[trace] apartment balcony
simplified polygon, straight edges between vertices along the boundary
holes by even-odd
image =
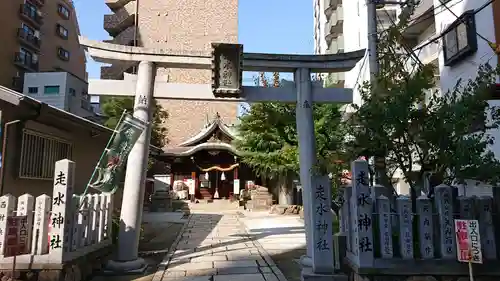
[[[342,0],[323,0],[326,18],[327,16],[328,20],[331,16],[334,10],[337,9],[338,6],[342,4]]]
[[[420,4],[415,8],[415,12],[411,16],[410,21],[410,25],[404,30],[403,35],[406,38],[413,38],[418,37],[424,32],[432,26],[435,25],[434,8],[432,0],[421,0]]]
[[[41,42],[40,38],[39,38],[32,34],[28,33],[25,29],[21,28],[19,28],[17,34],[19,39],[22,44],[28,47],[37,51],[40,50]]]
[[[328,21],[325,25],[325,34],[326,34],[325,38],[328,44],[335,38],[339,36],[339,35],[343,33],[343,20],[344,22],[343,8],[340,4],[333,12],[331,15],[330,19]]]
[[[132,40],[132,43],[135,35],[136,27],[137,26],[133,25],[128,27],[118,34],[112,39],[106,40],[104,40],[104,42],[113,44],[128,45]]]
[[[20,12],[20,17],[24,20],[32,24],[36,27],[39,28],[43,23],[43,18],[42,14],[40,10],[35,11],[25,4],[21,4],[19,12]]]
[[[45,0],[30,0],[33,4],[39,7],[41,7],[45,5]]]
[[[438,56],[440,48],[440,44],[437,42],[435,42],[428,44],[430,38],[433,38],[437,35],[433,34],[430,34],[427,40],[422,42],[413,48],[415,53],[420,61],[424,64],[428,64],[432,63],[438,65]],[[417,63],[413,58],[407,61],[406,65],[407,69],[413,69]]]
[[[414,49],[416,49],[415,53],[418,57],[420,61],[424,64],[432,63],[436,63],[438,59],[439,50],[441,45],[437,42],[435,42],[428,44],[429,40],[425,40],[425,41],[416,46]],[[430,36],[429,34],[429,39],[435,37],[436,35],[435,34],[431,34]],[[424,46],[425,47],[420,47],[420,46]]]
[[[132,1],[135,2],[135,0],[105,0],[105,4],[114,12],[118,10],[127,4]]]
[[[135,25],[135,2],[131,1],[124,6],[118,10],[113,14],[104,16],[104,29],[108,32],[110,36],[115,37],[120,33],[129,27]]]
[[[101,67],[101,71],[100,76],[101,79],[110,79],[119,80],[123,79],[123,76],[126,71],[137,64],[136,62],[127,62],[125,63],[117,63],[110,66],[105,66]]]
[[[14,62],[16,65],[25,69],[32,72],[37,72],[39,68],[39,64],[38,61],[34,61],[32,58],[32,57],[27,56],[23,56],[21,53],[17,52],[14,57]]]
[[[339,35],[339,36],[333,39],[332,40],[327,50],[326,51],[327,54],[334,54],[343,53],[344,51],[344,37],[343,35]]]

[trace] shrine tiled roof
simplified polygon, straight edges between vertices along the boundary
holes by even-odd
[[[221,119],[219,114],[217,113],[214,119],[209,123],[196,135],[178,145],[181,147],[187,147],[192,146],[209,136],[217,129],[219,129],[226,135],[232,139],[238,138],[234,126],[229,126],[223,123],[222,119]]]
[[[240,153],[231,145],[227,143],[219,142],[208,142],[206,143],[201,143],[197,145],[193,146],[187,146],[171,148],[164,149],[162,155],[167,156],[190,156],[199,151],[204,150],[222,150],[230,152],[236,155]]]

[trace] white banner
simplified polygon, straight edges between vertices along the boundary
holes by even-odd
[[[240,194],[240,180],[238,179],[234,179],[233,184],[233,194],[235,195]]]

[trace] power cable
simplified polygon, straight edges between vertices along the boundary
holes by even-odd
[[[414,51],[416,51],[422,49],[431,44],[435,42],[446,35],[446,34],[450,32],[452,30],[448,30],[444,32],[443,32],[432,39],[431,39],[426,43],[414,49]],[[490,0],[472,13],[475,15],[491,4],[497,0]],[[489,45],[493,48],[492,44],[494,43],[490,42],[489,41]]]
[[[441,13],[445,11],[444,9],[436,13],[433,12],[444,6],[444,3],[441,3],[441,4],[437,6],[433,6],[433,8],[428,11],[424,12],[423,14],[408,22],[409,27],[410,26],[425,21],[425,20],[433,18]],[[453,3],[454,4],[449,7],[453,7],[458,4],[464,1],[465,0],[458,0],[457,2]]]
[[[413,49],[403,42],[400,42],[401,45],[408,55],[414,59],[419,65],[419,66],[423,66],[423,64],[416,54],[414,53]],[[391,22],[393,26],[398,26],[386,10],[384,8],[384,11]],[[402,35],[398,30],[399,35],[402,36]]]
[[[463,18],[461,18],[455,13],[446,5],[443,2],[443,7],[447,10],[458,20],[462,23],[468,26],[469,28],[469,23]],[[485,41],[489,44],[493,43],[492,42],[488,40],[488,39],[477,32],[477,30],[474,30],[474,31],[478,37],[479,37]],[[474,14],[475,16],[475,13]]]
[[[363,59],[362,63],[359,70],[356,81],[353,87],[353,89],[355,89],[359,82],[360,76],[361,76],[361,72],[363,71],[365,63],[367,59],[368,52],[366,51],[364,56]]]

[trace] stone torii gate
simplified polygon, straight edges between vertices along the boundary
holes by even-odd
[[[124,80],[89,80],[89,91],[90,95],[109,96],[135,96],[134,116],[147,122],[151,121],[152,107],[151,99],[168,99],[243,102],[297,102],[297,127],[299,138],[300,181],[303,188],[304,210],[307,246],[307,255],[300,260],[304,267],[302,274],[303,280],[332,280],[334,273],[330,183],[327,175],[314,175],[313,167],[316,162],[316,154],[312,106],[312,102],[345,104],[352,102],[352,89],[336,88],[323,88],[322,82],[311,82],[311,73],[322,73],[343,72],[351,70],[364,55],[365,50],[331,55],[291,55],[248,53],[243,53],[243,46],[236,44],[213,44],[212,56],[173,54],[167,50],[117,45],[91,40],[81,37],[80,42],[94,60],[104,63],[129,62],[139,62],[138,75],[127,75]],[[151,127],[150,125],[137,141],[129,155],[127,167],[121,213],[121,222],[117,260],[110,263],[109,268],[113,270],[131,272],[145,269],[145,262],[138,257],[139,231],[142,219],[142,209]],[[212,84],[184,84],[155,81],[157,67],[212,70]],[[294,83],[288,87],[272,88],[242,85],[242,71],[287,72],[294,73]]]

